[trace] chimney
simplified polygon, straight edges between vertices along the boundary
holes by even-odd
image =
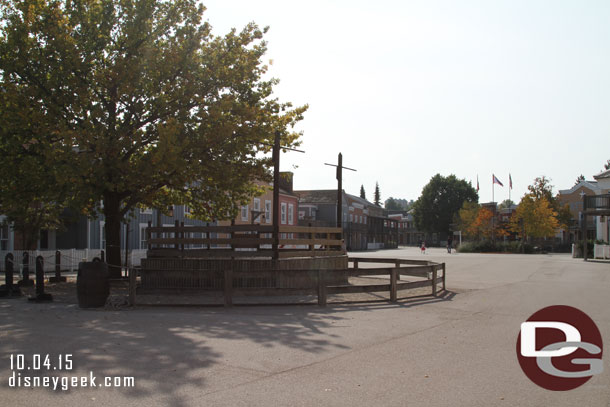
[[[279,182],[280,188],[290,193],[293,193],[293,175],[295,175],[291,172],[281,172]]]

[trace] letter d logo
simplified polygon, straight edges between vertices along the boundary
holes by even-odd
[[[556,391],[564,391],[576,388],[587,382],[595,374],[603,372],[603,344],[600,332],[595,324],[588,315],[578,309],[567,306],[551,306],[540,310],[529,317],[527,321],[521,324],[521,328],[517,341],[516,351],[519,363],[526,376],[536,384],[546,389]]]

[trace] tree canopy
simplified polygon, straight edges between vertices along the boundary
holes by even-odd
[[[413,206],[413,214],[416,226],[419,230],[427,232],[450,232],[453,219],[465,202],[478,202],[478,195],[476,191],[472,186],[470,182],[458,179],[455,175],[450,175],[446,177],[436,174],[423,189],[421,195]]]
[[[301,134],[292,130],[306,110],[306,106],[295,108],[272,97],[273,88],[279,81],[265,76],[267,68],[261,61],[267,46],[262,39],[265,31],[252,22],[240,31],[234,29],[224,36],[212,36],[210,25],[203,20],[204,7],[195,0],[71,0],[41,1],[2,2],[0,26],[0,76],[3,108],[0,114],[1,149],[8,161],[15,162],[22,155],[33,154],[53,175],[53,182],[43,183],[48,190],[62,191],[58,201],[54,195],[38,195],[47,203],[67,203],[89,214],[101,209],[105,216],[109,263],[119,264],[120,222],[134,206],[165,207],[169,204],[188,204],[196,217],[207,219],[232,217],[238,206],[258,190],[253,180],[268,178],[270,159],[261,154],[268,152],[276,134],[280,134],[284,146],[296,145]],[[24,169],[9,180],[0,180],[0,200],[4,209],[15,206],[6,198],[17,178],[29,184],[34,172]]]

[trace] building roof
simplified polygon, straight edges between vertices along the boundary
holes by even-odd
[[[596,180],[601,179],[606,179],[610,178],[610,169],[608,170],[606,170],[596,175],[594,175],[594,177]]]
[[[579,181],[578,183],[573,186],[569,189],[561,190],[559,190],[559,194],[566,195],[572,194],[582,187],[590,189],[590,190],[595,192],[600,190],[600,186],[599,188],[597,181]]]

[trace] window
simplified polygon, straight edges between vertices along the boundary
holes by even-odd
[[[248,221],[248,209],[249,209],[248,205],[243,205],[241,208],[241,220],[244,221]]]
[[[286,224],[286,216],[287,208],[286,203],[281,203],[281,222],[282,224]]]
[[[105,221],[101,221],[99,222],[100,226],[100,249],[106,249],[106,240],[105,225]]]
[[[7,224],[2,224],[4,225],[0,225],[0,250],[4,251],[8,250],[9,228]]]
[[[152,215],[153,213],[153,209],[148,207],[143,207],[145,208],[140,208],[140,214],[148,215]]]
[[[367,217],[365,214],[363,221],[364,220],[365,225],[367,222]]]
[[[191,215],[191,208],[189,206],[185,205],[184,208],[184,214],[185,216],[190,215]]]
[[[271,206],[271,201],[267,200],[265,202],[265,219],[266,223],[271,223],[272,219]]]
[[[149,225],[146,223],[140,223],[139,225],[140,245],[140,249],[146,249],[148,248],[147,243],[146,229]]]
[[[359,223],[363,223],[363,218],[361,214],[359,217]]]
[[[292,204],[288,204],[288,223],[289,225],[293,225],[294,223],[294,205]]]
[[[253,220],[258,221],[258,223],[260,223],[261,215],[262,215],[261,212],[260,207],[261,209],[260,202],[260,198],[254,198],[253,203]]]
[[[353,214],[351,214],[349,215],[350,221],[351,222],[353,222]]]

